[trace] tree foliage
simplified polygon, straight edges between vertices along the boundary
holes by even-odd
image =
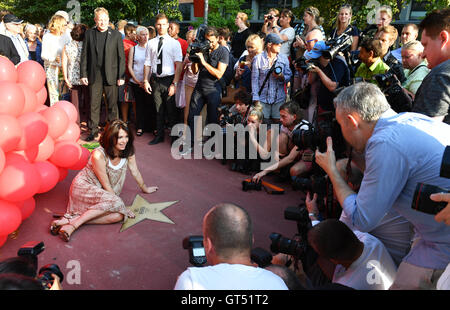
[[[227,27],[232,31],[236,31],[237,27],[235,24],[235,18],[238,12],[245,12],[251,20],[251,10],[241,10],[241,6],[247,1],[243,0],[209,0],[208,3],[209,10],[207,22],[209,26],[220,27]],[[193,23],[195,27],[197,27],[204,22],[204,18],[200,18],[195,22]]]

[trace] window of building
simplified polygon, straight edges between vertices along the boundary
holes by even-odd
[[[432,2],[430,1],[420,1],[412,0],[410,13],[409,20],[420,20],[424,18],[426,14],[426,6]]]
[[[280,7],[292,9],[292,0],[264,0],[260,2],[259,7],[258,17],[259,21],[264,19],[264,15],[272,8],[278,8]]]
[[[191,19],[191,10],[193,10],[193,4],[191,3],[180,3],[179,5],[179,9],[182,15],[183,19],[183,21],[190,21]]]

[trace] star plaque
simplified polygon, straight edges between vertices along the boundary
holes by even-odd
[[[122,232],[127,229],[142,221],[146,219],[158,221],[171,224],[175,224],[174,222],[161,212],[164,209],[178,202],[178,201],[163,202],[155,203],[150,203],[142,197],[140,195],[136,195],[132,205],[128,207],[137,216],[134,218],[127,218],[126,222],[124,222],[120,230]]]

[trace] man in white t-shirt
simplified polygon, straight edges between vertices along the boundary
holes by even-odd
[[[329,260],[336,265],[333,276],[332,283],[338,283],[359,290],[388,290],[395,279],[397,268],[392,258],[381,241],[368,233],[364,233],[357,231],[352,231],[345,223],[335,219],[328,219],[319,223],[311,228],[308,233],[308,241],[311,246],[320,256]]]
[[[251,250],[253,242],[252,223],[248,213],[242,208],[230,203],[223,203],[215,206],[204,216],[203,223],[203,241],[206,257],[210,265],[205,267],[190,267],[179,276],[174,289],[177,290],[288,290],[287,286],[281,278],[270,271],[257,267],[251,260]]]

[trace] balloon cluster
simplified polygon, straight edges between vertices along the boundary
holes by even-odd
[[[0,57],[0,247],[5,243],[8,235],[18,229],[23,220],[30,216],[35,208],[35,194],[48,192],[67,176],[69,169],[76,170],[82,169],[86,164],[90,154],[88,150],[80,146],[77,142],[80,136],[80,128],[76,122],[78,113],[73,104],[66,101],[60,101],[49,107],[44,104],[47,97],[47,92],[45,87],[46,75],[41,65],[34,61],[27,61],[20,64],[17,68],[5,57]]]

